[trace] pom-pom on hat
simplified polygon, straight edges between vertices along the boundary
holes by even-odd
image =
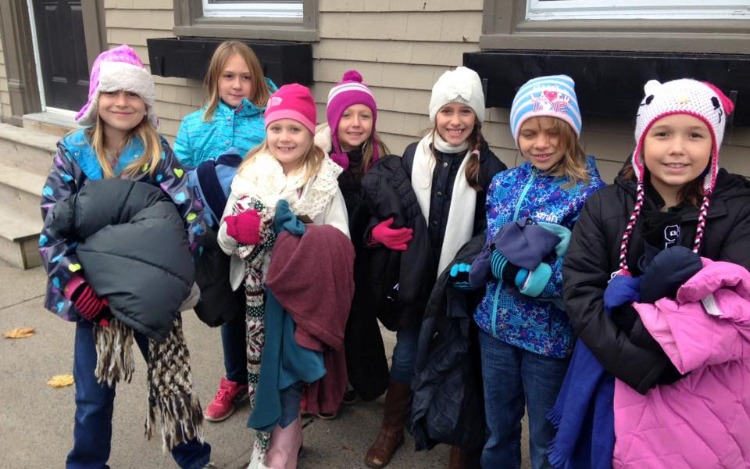
[[[146,106],[146,114],[151,124],[157,129],[159,123],[154,111],[155,99],[155,89],[153,79],[149,71],[145,69],[142,62],[134,50],[124,44],[113,49],[102,52],[92,65],[87,103],[83,106],[76,116],[76,121],[83,126],[90,126],[96,124],[98,113],[98,97],[103,92],[127,91],[135,93],[142,98]]]
[[[700,209],[697,229],[692,251],[698,253],[704,232],[710,196],[715,186],[719,168],[719,149],[722,143],[727,115],[732,113],[734,106],[730,99],[712,84],[691,79],[680,79],[664,83],[652,79],[644,85],[645,96],[640,104],[636,118],[635,136],[636,146],[632,156],[632,164],[637,180],[637,189],[636,202],[621,242],[619,263],[621,271],[627,273],[626,257],[629,239],[641,210],[644,197],[644,188],[645,164],[642,156],[645,137],[653,125],[660,119],[671,115],[684,114],[692,116],[704,122],[709,130],[712,140],[712,152],[709,166],[706,170],[702,187],[704,194]]]
[[[317,116],[315,102],[310,90],[306,87],[296,83],[284,85],[281,87],[269,97],[265,112],[265,126],[267,127],[273,122],[282,119],[291,119],[299,122],[304,125],[314,136]]]
[[[368,107],[372,113],[373,123],[372,131],[375,132],[377,117],[377,106],[373,95],[369,88],[364,84],[361,74],[356,70],[350,70],[344,73],[341,81],[332,87],[328,95],[326,114],[328,124],[331,130],[331,140],[332,146],[331,157],[334,161],[345,169],[348,167],[348,158],[342,149],[338,137],[338,128],[341,117],[347,108],[356,104],[362,104]],[[372,160],[373,164],[378,158],[378,141],[373,137],[373,153]]]
[[[533,78],[520,87],[512,103],[510,117],[510,127],[514,140],[517,144],[521,126],[527,120],[533,117],[556,117],[568,123],[580,139],[582,122],[573,79],[566,75],[556,75]]]
[[[433,86],[429,106],[429,117],[431,122],[434,123],[437,114],[441,107],[450,103],[459,103],[468,105],[475,113],[480,123],[484,123],[485,111],[485,100],[481,82],[479,75],[474,71],[466,67],[460,66],[454,70],[447,71],[441,75]]]

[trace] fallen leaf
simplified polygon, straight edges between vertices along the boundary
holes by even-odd
[[[30,337],[34,335],[35,327],[18,327],[20,328],[15,328],[5,332],[3,337],[13,339],[26,338]]]
[[[46,383],[50,386],[56,388],[64,387],[72,385],[74,382],[74,377],[70,374],[64,374],[60,375],[55,375]]]

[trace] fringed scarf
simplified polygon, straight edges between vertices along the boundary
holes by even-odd
[[[171,450],[177,445],[196,439],[203,443],[203,433],[202,428],[203,414],[198,398],[193,395],[193,385],[188,351],[184,338],[181,318],[179,315],[169,336],[163,343],[149,339],[147,363],[148,405],[148,413],[145,425],[145,435],[149,440],[153,436],[155,424],[159,427],[162,435],[163,451]],[[130,382],[135,367],[133,353],[134,333],[132,329],[117,319],[113,319],[107,327],[95,326],[94,331],[97,355],[95,374],[98,382],[112,387],[116,383],[121,381]]]

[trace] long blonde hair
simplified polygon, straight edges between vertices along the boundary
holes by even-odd
[[[145,172],[144,165],[148,165],[148,172],[153,177],[161,157],[162,150],[160,137],[146,115],[139,124],[130,131],[126,139],[126,147],[135,138],[140,139],[144,146],[143,154],[124,169],[123,174],[129,176],[135,175],[139,172]],[[97,122],[85,131],[102,169],[103,179],[115,178],[112,161],[108,158],[105,148],[105,139],[104,126],[107,125],[100,116],[97,116]]]
[[[310,133],[310,146],[302,158],[302,164],[304,169],[303,184],[305,184],[315,175],[320,171],[325,157],[325,152],[315,144],[313,136],[309,129],[305,128],[305,131]],[[249,165],[252,159],[259,153],[267,153],[271,154],[267,139],[264,139],[262,143],[248,152],[247,156],[238,168],[238,173],[242,171],[245,167]]]
[[[203,84],[204,94],[207,104],[203,117],[203,121],[211,121],[220,99],[218,83],[228,61],[235,55],[240,55],[247,65],[252,75],[252,88],[253,96],[248,98],[256,107],[261,108],[266,106],[270,93],[260,62],[251,48],[244,43],[234,40],[224,42],[218,46],[211,58]]]

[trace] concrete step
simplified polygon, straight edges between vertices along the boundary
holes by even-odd
[[[74,118],[75,113],[71,111],[47,111],[39,113],[29,114],[23,116],[23,128],[33,130],[58,137],[61,137],[73,130],[79,127]]]
[[[37,212],[35,217],[5,205],[0,205],[0,258],[17,268],[28,269],[41,265],[41,259],[39,255],[38,246],[39,236],[42,226],[41,212]]]
[[[0,160],[0,205],[8,207],[19,213],[25,214],[31,217],[40,217],[40,206],[42,190],[48,175],[43,176],[5,163]],[[0,217],[0,225],[5,220]]]
[[[39,130],[22,128],[0,123],[0,162],[34,173],[45,176],[49,173],[53,156],[57,150],[56,144],[59,138],[58,136],[46,133]]]

